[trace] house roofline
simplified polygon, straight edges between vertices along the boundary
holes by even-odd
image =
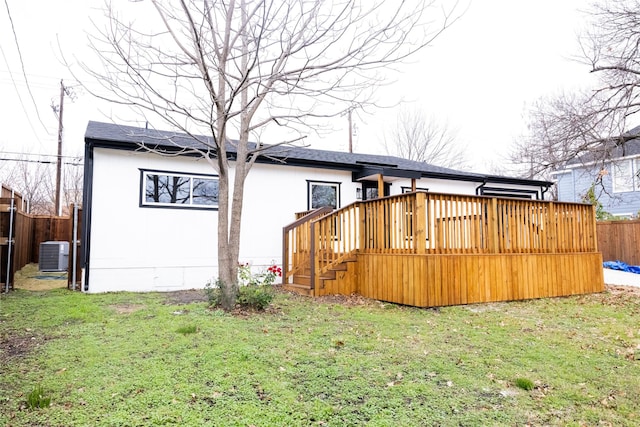
[[[552,186],[554,182],[466,172],[431,165],[423,162],[409,161],[398,157],[333,151],[285,146],[273,149],[269,156],[259,156],[255,163],[320,168],[352,172],[354,179],[368,176],[373,172],[392,177],[417,179],[424,178],[444,179],[478,183],[492,183],[535,186],[545,188]],[[148,149],[159,149],[176,154],[184,149],[168,142],[173,138],[183,139],[185,144],[197,144],[198,140],[185,134],[95,122],[89,122],[84,140],[88,146],[133,151],[143,151]],[[109,134],[105,134],[105,128],[108,130],[119,131],[128,140]],[[235,150],[229,150],[227,155],[230,160],[234,160]],[[185,153],[182,155],[200,157],[198,153]],[[212,139],[202,136],[197,138],[210,141]],[[92,132],[100,135],[92,136]]]

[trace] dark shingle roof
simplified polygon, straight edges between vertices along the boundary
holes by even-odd
[[[567,161],[565,165],[569,166],[582,165],[588,163],[598,162],[621,158],[627,156],[631,156],[640,155],[640,125],[624,133],[620,138],[604,141],[600,146],[593,148],[587,153],[577,156]]]
[[[529,180],[480,174],[440,167],[423,162],[414,161],[391,156],[343,152],[296,147],[282,146],[275,146],[265,151],[260,161],[269,163],[278,160],[286,162],[285,164],[324,167],[348,170],[355,172],[367,169],[383,169],[387,172],[410,172],[419,174],[425,177],[435,177],[480,182],[488,180],[496,182],[511,182],[515,184],[521,184],[549,186],[550,182]],[[90,121],[85,134],[85,143],[116,148],[134,150],[139,148],[143,144],[149,147],[169,149],[181,147],[204,148],[206,144],[212,144],[212,137],[200,136],[194,137],[179,133]],[[229,147],[228,151],[232,156],[234,152],[233,147]]]

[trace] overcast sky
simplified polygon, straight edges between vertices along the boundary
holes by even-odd
[[[378,97],[390,105],[403,101],[410,108],[419,108],[429,115],[434,115],[457,131],[458,141],[467,146],[473,172],[489,172],[492,166],[502,164],[513,140],[525,130],[526,108],[540,97],[586,85],[590,82],[589,67],[570,59],[578,53],[577,32],[586,25],[580,9],[588,7],[587,1],[569,0],[542,0],[526,2],[503,0],[472,0],[465,15],[409,64],[403,65],[393,84],[379,90]],[[75,93],[74,98],[66,97],[64,105],[64,151],[68,156],[82,153],[84,131],[89,120],[109,121],[110,106],[102,105],[78,88],[59,58],[58,40],[66,56],[82,55],[90,25],[89,16],[102,16],[94,8],[102,3],[98,0],[32,1],[7,0],[0,11],[0,72],[1,116],[0,151],[39,154],[56,154],[58,121],[50,105],[59,103],[61,78]],[[396,121],[392,108],[356,117],[355,151],[381,153],[382,132]],[[308,141],[315,148],[347,150],[347,118],[337,118],[333,125],[337,132],[321,139],[311,136]],[[16,46],[16,37],[22,56],[23,70]],[[6,7],[7,3],[12,18],[15,37]],[[158,128],[167,128],[161,123],[153,123]]]

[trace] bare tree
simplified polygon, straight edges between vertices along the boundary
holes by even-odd
[[[5,178],[5,182],[12,188],[19,192],[28,206],[28,212],[33,214],[44,215],[55,215],[54,199],[55,191],[53,184],[52,171],[53,173],[52,165],[47,162],[36,161],[22,157],[15,160],[13,167]]]
[[[600,77],[601,83],[591,98],[595,108],[596,119],[600,121],[606,121],[624,130],[626,121],[640,111],[640,34],[637,30],[640,26],[640,0],[625,0],[623,1],[604,1],[594,5],[591,15],[593,22],[592,29],[586,34],[581,43],[584,55],[591,68],[591,72]]]
[[[78,205],[82,205],[83,187],[83,171],[82,164],[80,160],[80,156],[74,158],[70,158],[66,161],[63,162],[62,198],[63,202],[63,214],[72,214],[69,211],[71,204]]]
[[[455,133],[451,131],[447,124],[438,122],[435,117],[429,117],[420,110],[403,108],[398,111],[395,126],[390,127],[384,135],[384,148],[388,154],[411,160],[429,163],[437,166],[460,169],[468,165],[466,155],[465,148],[457,143]]]
[[[539,99],[530,109],[528,113],[528,133],[515,141],[510,157],[511,162],[519,169],[521,174],[529,178],[539,178],[548,179],[549,173],[564,166],[567,161],[589,153],[588,161],[602,160],[607,157],[608,144],[602,144],[606,139],[603,135],[609,134],[610,128],[604,129],[605,122],[594,120],[594,114],[587,95],[562,93],[554,96]]]
[[[223,285],[223,307],[230,308],[235,302],[244,182],[254,162],[267,148],[260,140],[261,132],[269,126],[300,130],[315,118],[335,116],[367,100],[372,88],[384,78],[383,72],[427,45],[455,20],[455,6],[449,12],[423,1],[305,0],[230,0],[226,2],[207,0],[152,1],[127,5],[142,19],[135,23],[127,22],[110,6],[107,11],[108,24],[89,39],[91,46],[104,66],[86,65],[82,68],[103,86],[103,90],[85,89],[102,99],[134,107],[146,114],[156,115],[172,127],[197,139],[201,147],[182,147],[207,159],[219,176],[219,203],[217,233],[219,275]],[[282,144],[299,140],[302,136],[297,134],[277,142]],[[230,166],[228,155],[231,148],[235,162]],[[152,19],[148,29],[143,28]]]
[[[587,63],[591,71],[599,80],[594,89],[569,94],[563,93],[539,100],[529,111],[529,133],[516,142],[511,158],[514,163],[520,165],[526,176],[533,177],[547,177],[549,172],[561,167],[568,161],[576,158],[593,163],[606,161],[614,150],[637,136],[627,132],[631,125],[638,122],[636,115],[640,108],[640,57],[639,53],[640,39],[640,0],[603,1],[599,4],[595,4],[589,13],[593,27],[581,37],[581,60]]]
[[[39,215],[57,215],[55,208],[55,161],[49,160],[47,156],[39,158],[33,155],[23,155],[14,159],[3,162],[6,167],[2,178],[4,182],[23,196],[23,200],[28,204],[28,213]],[[82,200],[83,172],[79,156],[76,158],[69,158],[63,162],[62,197],[64,214],[69,213],[68,208],[71,203],[81,204]]]

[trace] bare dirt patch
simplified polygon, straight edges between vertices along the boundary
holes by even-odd
[[[0,335],[0,353],[4,360],[21,357],[26,355],[40,346],[44,343],[53,338],[46,336],[40,335],[29,329],[23,330],[9,330],[3,331]]]
[[[640,287],[628,286],[606,285],[606,290],[610,292],[612,296],[623,296],[623,295],[635,297],[640,297]]]
[[[166,297],[164,303],[170,305],[183,305],[198,302],[206,302],[207,298],[204,290],[198,289],[194,289],[190,290],[176,291],[166,293]]]
[[[363,297],[357,294],[345,295],[327,295],[314,298],[320,303],[333,304],[337,304],[347,306],[367,306],[372,305],[387,304],[378,301]]]
[[[116,305],[110,305],[109,307],[111,308],[119,314],[129,314],[145,308],[145,305],[141,304],[118,304]]]

